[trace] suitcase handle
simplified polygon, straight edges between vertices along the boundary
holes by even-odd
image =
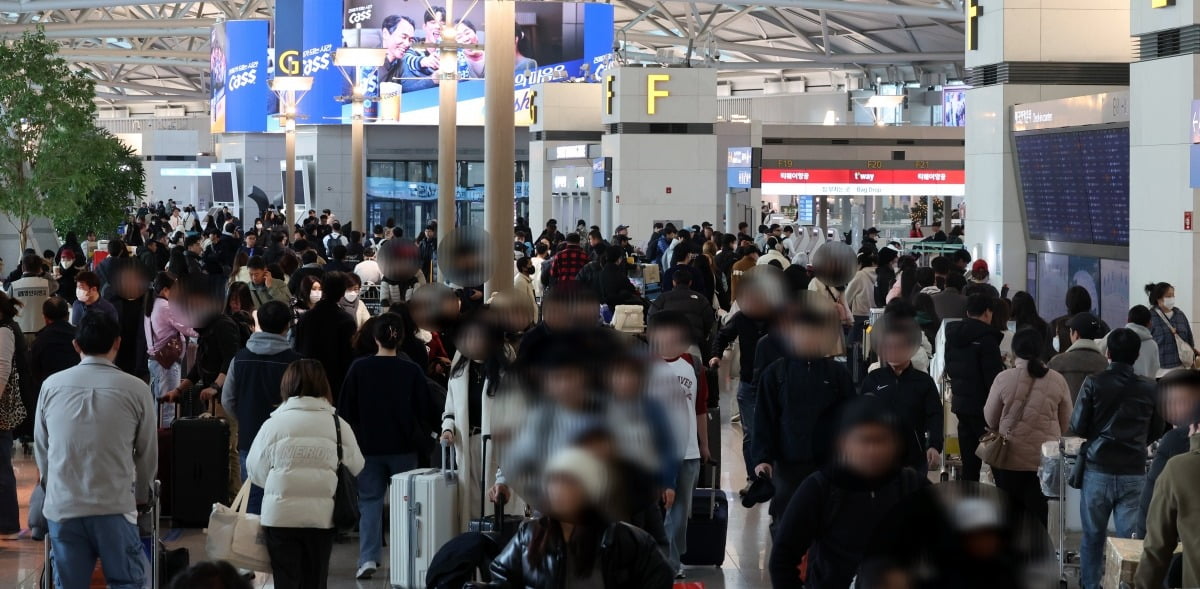
[[[440,439],[441,451],[441,470],[448,479],[453,478],[455,471],[450,468],[456,457],[454,445],[444,439]]]

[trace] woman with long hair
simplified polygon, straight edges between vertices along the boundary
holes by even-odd
[[[372,320],[373,338],[378,346],[375,355],[357,359],[350,367],[340,393],[339,412],[355,430],[367,463],[359,477],[360,511],[360,551],[356,579],[370,579],[381,563],[383,501],[392,476],[417,468],[419,455],[429,455],[433,448],[431,435],[435,432],[439,415],[430,395],[423,369],[399,353],[400,344],[406,336],[403,319],[389,312]]]
[[[341,463],[355,476],[363,470],[365,461],[358,446],[353,428],[336,414],[325,370],[317,360],[302,359],[294,362],[287,368],[281,380],[281,405],[262,426],[252,444],[246,462],[248,481],[264,489],[261,522],[276,588],[325,589],[329,575],[329,563],[335,534],[333,516],[340,444]]]
[[[1017,331],[1028,328],[1033,329],[1041,333],[1045,333],[1047,329],[1047,324],[1040,316],[1033,296],[1024,291],[1019,291],[1013,295],[1011,302],[1011,320],[1016,322]]]
[[[238,281],[232,283],[229,287],[223,312],[237,322],[247,325],[251,331],[258,331],[256,313],[256,308],[249,285],[245,282]]]
[[[27,346],[23,331],[15,320],[22,305],[20,301],[0,292],[0,395],[16,395],[21,403],[25,403],[22,388],[32,383],[28,362]],[[12,429],[0,429],[0,539],[15,539],[21,530],[17,491],[17,483],[12,463],[14,444],[14,430],[23,424],[12,424]],[[16,390],[7,390],[14,373],[19,377]],[[34,418],[34,407],[26,407],[27,421]]]
[[[250,283],[249,269],[246,267],[250,257],[246,251],[240,251],[234,256],[233,265],[229,277],[229,283],[239,282]]]
[[[479,508],[482,483],[480,479],[482,466],[481,459],[483,436],[491,436],[491,408],[502,379],[510,362],[502,329],[492,323],[483,312],[463,320],[456,339],[458,354],[451,367],[440,437],[455,446],[460,478],[458,486],[459,513],[463,515],[460,528],[465,531],[467,522]],[[487,456],[489,464],[498,464],[494,448],[490,448]],[[490,483],[494,483],[495,465],[487,468]]]
[[[1044,524],[1047,520],[1047,500],[1041,491],[1037,474],[1041,446],[1044,442],[1057,440],[1068,430],[1072,407],[1070,390],[1066,379],[1059,373],[1049,369],[1041,359],[1044,342],[1043,333],[1024,328],[1013,336],[1013,352],[1016,357],[1015,366],[1000,373],[994,381],[984,408],[988,429],[1004,437],[1007,449],[1001,462],[991,465],[995,484]]]
[[[306,275],[301,281],[293,308],[297,317],[311,309],[314,305],[322,300],[323,292],[322,281],[314,275]]]
[[[148,347],[147,352],[150,377],[150,387],[155,399],[159,399],[164,392],[177,388],[180,382],[182,356],[174,354],[170,349],[176,347],[181,352],[187,347],[183,337],[198,337],[197,333],[176,314],[170,305],[172,294],[177,282],[176,277],[168,272],[158,272],[151,286],[152,297],[147,297],[144,325]]]
[[[545,497],[541,517],[523,523],[512,540],[490,566],[494,581],[501,587],[573,587],[577,586],[661,588],[671,587],[673,573],[651,536],[629,524],[611,521],[605,514],[604,509],[609,500],[609,465],[590,451],[577,447],[568,447],[555,453],[545,466],[542,493]]]

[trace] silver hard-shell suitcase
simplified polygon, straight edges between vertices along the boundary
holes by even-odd
[[[390,584],[394,587],[409,589],[424,589],[430,563],[439,548],[459,533],[459,521],[457,491],[458,480],[456,472],[451,469],[454,462],[454,447],[443,442],[441,468],[418,469],[393,476],[390,491]]]

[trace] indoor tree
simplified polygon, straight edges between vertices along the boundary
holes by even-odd
[[[98,181],[83,199],[75,199],[73,207],[65,207],[50,214],[55,228],[60,235],[72,232],[82,236],[93,230],[102,235],[115,233],[119,224],[125,219],[127,209],[136,204],[136,199],[145,196],[145,172],[141,159],[132,148],[104,129],[94,128],[91,133],[80,138],[80,146],[89,153],[89,157],[79,163],[91,169],[84,171],[93,174]]]
[[[42,30],[26,32],[19,38],[0,43],[0,132],[8,135],[0,144],[0,211],[20,234],[21,248],[27,247],[33,222],[38,218],[63,219],[90,205],[88,200],[103,181],[105,173],[122,173],[123,154],[112,148],[100,148],[111,135],[99,131],[95,125],[94,84],[81,72],[72,70],[57,53],[58,46],[46,38]]]

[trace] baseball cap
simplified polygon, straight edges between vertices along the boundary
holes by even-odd
[[[615,232],[620,232],[620,231],[628,229],[630,227],[627,225],[620,225],[616,227]]]
[[[1095,339],[1101,336],[1101,329],[1100,322],[1095,316],[1090,313],[1079,313],[1074,316],[1068,321],[1067,326],[1072,330],[1078,332],[1082,339]]]
[[[986,261],[982,259],[978,259],[973,263],[971,268],[973,272],[988,271],[988,265]]]
[[[870,227],[865,233],[869,235],[870,234],[878,234],[881,232],[875,227]]]

